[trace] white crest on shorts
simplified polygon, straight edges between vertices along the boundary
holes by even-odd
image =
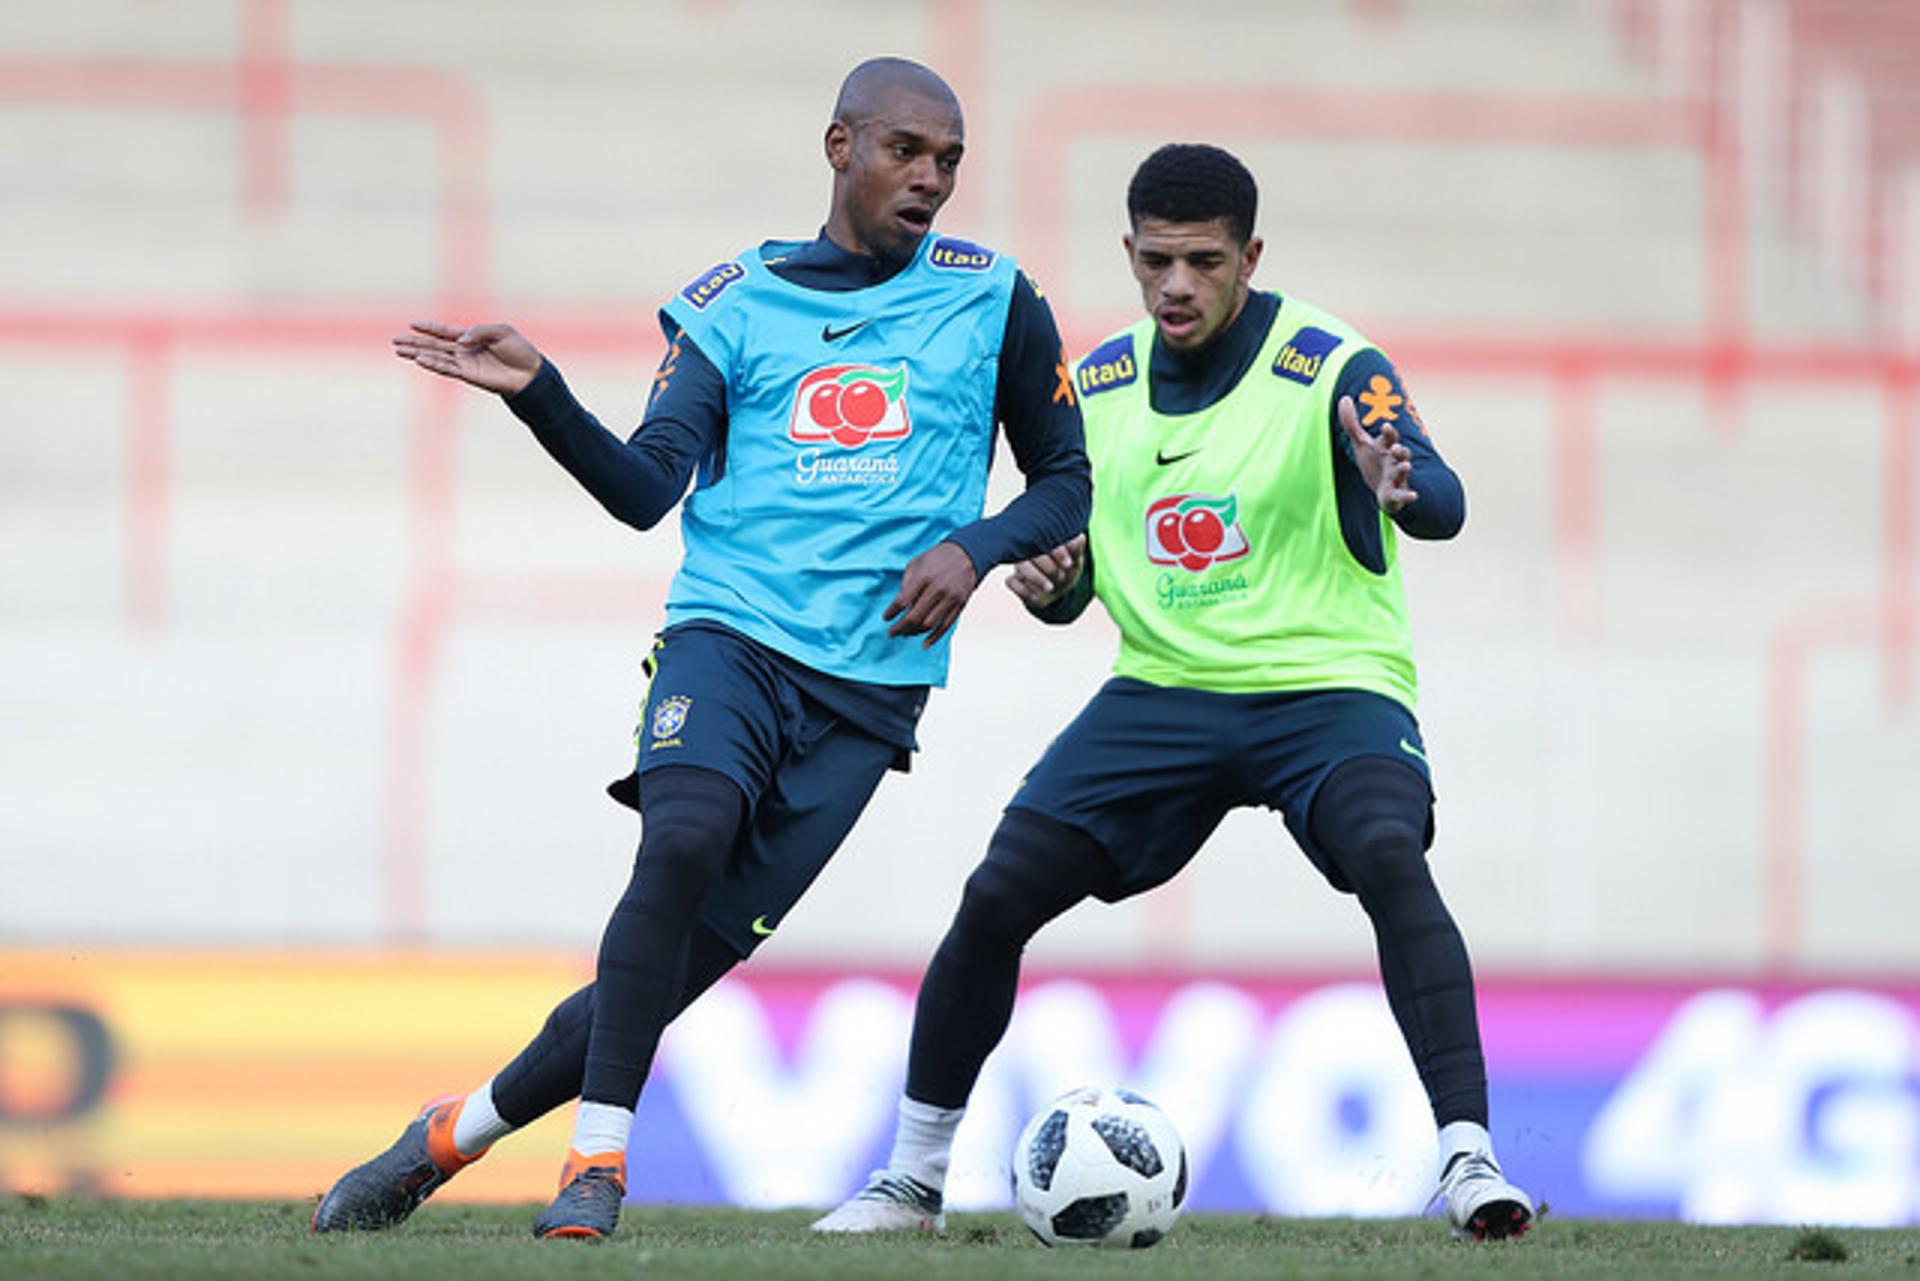
[[[693,699],[683,695],[672,695],[661,700],[655,709],[652,721],[652,735],[655,740],[667,739],[676,736],[684,728]]]

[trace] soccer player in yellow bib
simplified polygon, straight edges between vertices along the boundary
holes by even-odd
[[[1263,243],[1253,233],[1257,185],[1239,160],[1212,145],[1167,145],[1146,158],[1129,184],[1127,252],[1148,316],[1095,348],[1075,368],[1096,492],[1087,534],[1016,567],[1008,585],[1042,619],[1068,623],[1097,595],[1122,634],[1114,675],[1050,747],[1011,801],[919,990],[904,1099],[889,1166],[814,1229],[844,1232],[943,1228],[942,1191],[954,1133],[983,1061],[1007,1030],[1024,946],[1042,926],[1087,897],[1118,902],[1177,875],[1231,808],[1260,805],[1278,812],[1300,848],[1334,887],[1357,896],[1374,929],[1385,991],[1431,1104],[1440,1139],[1437,1193],[1457,1236],[1518,1237],[1532,1224],[1532,1201],[1502,1175],[1489,1138],[1487,1089],[1468,952],[1425,863],[1433,831],[1429,767],[1413,708],[1417,687],[1395,537],[1450,538],[1465,520],[1462,485],[1437,453],[1393,366],[1353,328],[1300,300],[1250,288]]]

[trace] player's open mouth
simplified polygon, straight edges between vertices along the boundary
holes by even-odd
[[[1165,309],[1158,313],[1157,318],[1161,332],[1170,339],[1178,339],[1190,336],[1197,330],[1201,319],[1197,313],[1181,309]]]
[[[897,219],[915,232],[924,232],[930,228],[934,215],[933,208],[923,205],[911,205],[896,210]]]

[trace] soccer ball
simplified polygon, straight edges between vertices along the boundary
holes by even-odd
[[[1140,1248],[1155,1244],[1170,1230],[1184,1203],[1189,1186],[1185,1149],[1171,1120],[1149,1101],[1129,1091],[1089,1087],[1070,1091],[1040,1110],[1027,1124],[1016,1143],[1013,1156],[1013,1192],[1017,1210],[1028,1227],[1048,1246],[1081,1245]]]

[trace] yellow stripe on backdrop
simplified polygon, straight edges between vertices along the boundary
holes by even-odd
[[[347,1166],[385,1147],[429,1096],[470,1090],[499,1068],[538,1027],[553,1004],[591,976],[587,960],[543,955],[310,954],[0,951],[0,1190],[49,1193],[91,1191],[117,1196],[283,1197],[317,1195]],[[515,1137],[447,1187],[448,1199],[534,1201],[548,1197],[566,1152],[573,1109],[565,1107]]]

